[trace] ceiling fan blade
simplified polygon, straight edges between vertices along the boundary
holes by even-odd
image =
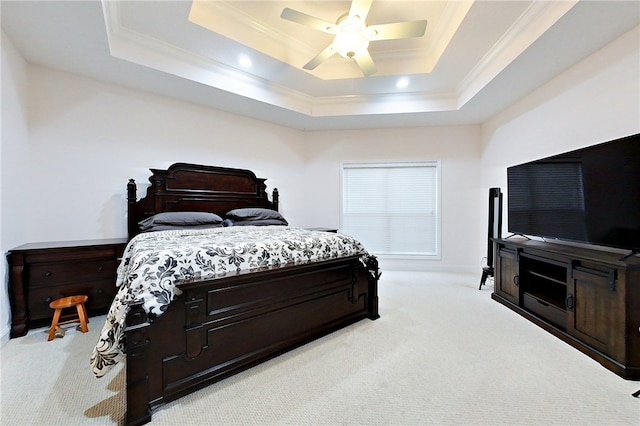
[[[328,33],[335,34],[335,29],[336,25],[312,16],[289,8],[284,8],[280,16],[281,18],[304,25],[308,26],[315,29]]]
[[[370,41],[387,40],[420,37],[424,35],[426,29],[427,21],[425,20],[419,20],[417,21],[412,21],[368,26],[369,37]]]
[[[333,49],[332,43],[330,45],[313,58],[313,59],[303,66],[304,69],[311,70],[315,69],[319,65],[331,57],[335,52]]]
[[[359,16],[362,22],[365,22],[371,6],[372,0],[353,0],[349,12],[349,17],[355,16]]]
[[[356,62],[362,71],[365,76],[369,76],[377,72],[377,68],[374,63],[372,57],[367,50],[354,58]]]

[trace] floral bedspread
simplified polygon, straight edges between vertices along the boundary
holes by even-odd
[[[121,360],[125,359],[124,334],[125,318],[131,304],[141,302],[150,319],[162,315],[172,300],[180,294],[178,282],[196,278],[213,278],[253,269],[311,262],[360,254],[364,257],[368,255],[361,243],[349,236],[332,233],[285,226],[244,226],[194,230],[176,230],[139,234],[130,241],[124,252],[122,261],[118,268],[116,285],[118,290],[107,316],[105,324],[90,359],[92,370],[97,377],[101,377]]]

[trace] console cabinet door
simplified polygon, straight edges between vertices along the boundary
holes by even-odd
[[[620,330],[624,330],[624,290],[616,288],[616,269],[607,269],[599,265],[598,269],[586,267],[574,267],[572,273],[566,301],[568,318],[567,327],[567,332],[580,340],[610,356],[616,358],[624,356],[624,333],[619,333]]]
[[[518,251],[502,246],[498,246],[498,263],[497,276],[495,280],[495,290],[499,295],[518,305],[519,301],[518,253]]]

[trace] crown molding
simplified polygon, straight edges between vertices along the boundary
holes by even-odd
[[[573,7],[577,4],[579,0],[563,0],[565,1],[533,2],[519,18],[487,53],[462,81],[456,91],[460,94],[460,102],[462,106],[472,98],[521,54],[538,39],[554,24],[560,19]]]

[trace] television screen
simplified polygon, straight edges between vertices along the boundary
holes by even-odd
[[[640,133],[620,139],[507,168],[508,188],[508,231],[512,233],[587,243],[640,251]]]

